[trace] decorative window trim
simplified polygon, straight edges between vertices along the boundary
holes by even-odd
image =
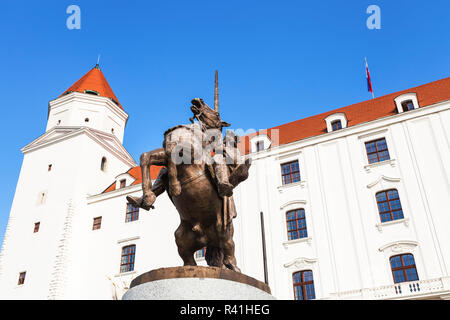
[[[286,268],[291,272],[295,272],[304,270],[305,269],[310,269],[314,271],[315,263],[317,262],[317,258],[298,257],[288,262],[283,265]]]
[[[134,236],[136,237],[125,238],[117,241],[117,244],[122,245],[126,243],[127,242],[136,241],[140,239],[140,236]],[[137,246],[137,243],[136,244]]]
[[[310,236],[306,237],[297,239],[284,241],[282,244],[285,249],[286,249],[290,246],[297,243],[301,243],[305,242],[309,245],[313,244],[312,243],[312,237]]]
[[[391,158],[391,159],[373,163],[364,165],[364,168],[367,173],[369,173],[373,170],[372,169],[380,166],[389,165],[392,167],[396,167],[396,159]]]
[[[277,187],[278,191],[281,193],[285,190],[289,188],[299,186],[303,189],[306,187],[306,180],[302,180],[300,181],[285,185],[281,185]]]
[[[379,232],[382,232],[382,228],[386,226],[392,225],[399,224],[403,223],[406,227],[409,227],[409,221],[410,221],[409,217],[403,217],[405,218],[390,221],[384,222],[378,222],[376,225],[377,228]]]
[[[393,178],[382,175],[380,175],[380,177],[378,179],[371,183],[367,185],[367,188],[370,189],[377,185],[379,185],[376,192],[381,191],[387,188],[391,188],[392,186],[391,182],[392,183],[395,183],[400,182],[401,179],[399,178]]]
[[[261,141],[262,141],[264,145],[264,149],[259,151],[259,152],[269,149],[272,143],[271,139],[269,138],[267,134],[258,134],[250,139],[250,149],[252,153],[257,152],[257,143]]]
[[[419,109],[419,105],[417,97],[417,94],[414,92],[408,92],[410,93],[405,93],[394,98],[394,101],[396,105],[397,111],[399,113],[404,113],[402,103],[406,102],[406,101],[410,100],[413,102],[414,110],[417,109]]]
[[[291,209],[296,209],[294,208],[298,206],[302,206],[306,205],[306,200],[293,200],[288,202],[287,202],[280,206],[281,211],[282,210],[286,208],[288,209],[284,212],[285,213]]]
[[[384,245],[378,249],[379,251],[389,255],[389,256],[394,255],[406,253],[412,253],[413,255],[412,251],[417,248],[419,243],[417,241],[411,240],[399,240]]]
[[[345,113],[335,113],[328,116],[324,119],[326,123],[327,127],[327,132],[334,132],[332,128],[332,123],[339,120],[341,123],[342,128],[338,130],[347,128],[348,122]],[[335,131],[339,131],[337,130],[335,130]]]

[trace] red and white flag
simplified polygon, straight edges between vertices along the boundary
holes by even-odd
[[[368,91],[372,93],[372,97],[374,98],[374,92],[373,94],[372,84],[371,82],[369,70],[366,58],[365,59],[366,76],[367,81],[367,85]]]

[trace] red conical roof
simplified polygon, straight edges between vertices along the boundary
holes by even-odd
[[[86,90],[91,91],[97,92],[99,96],[106,97],[112,99],[123,111],[123,108],[109,85],[104,75],[97,64],[95,67],[88,72],[63,93],[60,97],[68,93],[73,92],[77,92],[86,93]]]

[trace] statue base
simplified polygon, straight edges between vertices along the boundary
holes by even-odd
[[[122,298],[124,300],[272,300],[276,299],[270,293],[270,289],[268,285],[251,277],[245,275],[228,269],[223,269],[215,267],[191,266],[179,267],[163,268],[150,271],[139,276],[132,281],[129,289]]]

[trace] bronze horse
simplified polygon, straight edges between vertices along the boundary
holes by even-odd
[[[134,205],[149,210],[158,195],[167,190],[170,198],[180,215],[180,224],[175,233],[175,239],[180,257],[182,258],[185,266],[197,266],[194,256],[196,251],[206,247],[205,259],[208,265],[240,271],[236,262],[233,235],[234,231],[232,220],[237,214],[232,196],[220,196],[218,190],[214,167],[216,164],[211,159],[211,155],[205,147],[205,133],[200,122],[187,125],[180,125],[167,130],[164,134],[163,148],[144,153],[140,157],[143,180],[143,196],[139,198],[127,196],[128,201]],[[229,183],[234,187],[248,178],[249,160],[239,164],[235,163],[227,165]],[[150,165],[164,166],[157,180],[153,186],[150,177]],[[201,99],[194,99],[193,102],[198,103]]]

